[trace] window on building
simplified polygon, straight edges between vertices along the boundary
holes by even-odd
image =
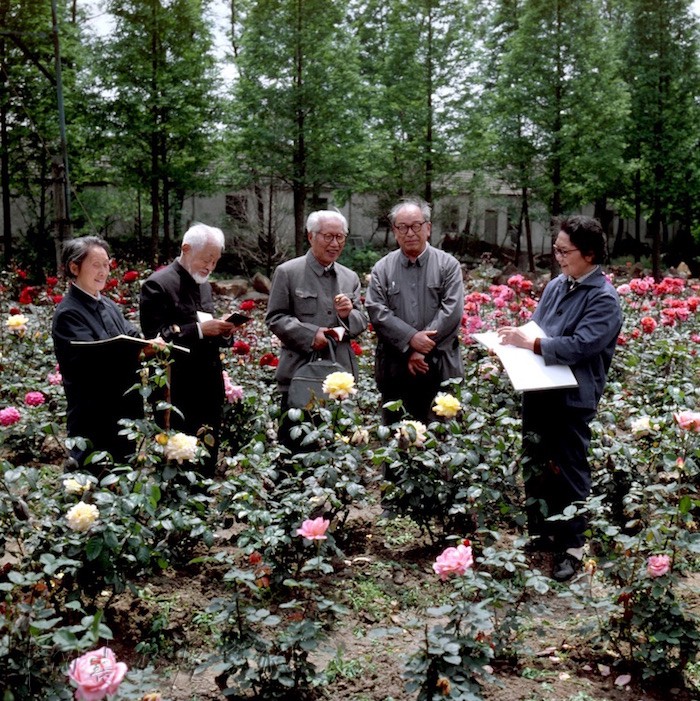
[[[497,244],[498,222],[498,212],[495,210],[485,209],[484,230],[484,241],[491,244]]]

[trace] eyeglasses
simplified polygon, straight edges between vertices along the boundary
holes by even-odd
[[[421,230],[423,225],[428,222],[424,221],[422,222],[415,222],[410,225],[404,224],[394,224],[393,226],[400,234],[405,235],[410,228],[414,233],[419,233]]]
[[[570,254],[575,251],[580,251],[576,248],[567,249],[563,249],[553,245],[553,250],[555,257],[566,258]]]
[[[325,233],[317,232],[316,235],[322,239],[325,243],[329,244],[335,240],[338,244],[344,244],[347,238],[347,234],[337,234]]]

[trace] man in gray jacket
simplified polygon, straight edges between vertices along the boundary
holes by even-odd
[[[432,404],[442,382],[450,378],[464,377],[459,339],[459,333],[464,303],[464,290],[461,266],[453,256],[429,245],[431,208],[426,202],[416,198],[402,201],[391,210],[389,218],[399,249],[390,253],[377,262],[373,269],[365,303],[378,340],[375,363],[376,380],[384,403],[401,399],[404,407],[415,419],[425,422],[435,419]],[[384,409],[383,420],[386,425],[400,419],[401,414]]]
[[[323,357],[328,357],[329,338],[343,337],[335,343],[337,361],[357,378],[357,364],[350,342],[367,328],[367,320],[360,307],[360,283],[357,273],[336,262],[344,247],[348,232],[347,220],[339,211],[323,210],[310,213],[306,226],[310,249],[305,255],[284,263],[274,273],[265,323],[283,344],[276,376],[283,414],[278,435],[280,441],[288,447],[294,447],[289,435],[289,424],[286,419],[289,384],[297,369],[310,360],[314,352]],[[338,328],[342,329],[342,335],[335,332]]]

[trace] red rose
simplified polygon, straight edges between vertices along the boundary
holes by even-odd
[[[110,268],[111,270],[115,270],[118,266],[116,259],[111,259],[110,262]]]
[[[23,288],[19,296],[18,300],[20,304],[26,305],[31,303],[33,298],[33,288],[30,286],[26,286],[28,287]]]
[[[657,326],[657,322],[653,317],[646,316],[641,319],[641,326],[643,331],[648,334],[653,333]]]
[[[234,342],[232,349],[234,353],[240,355],[247,355],[250,351],[250,346],[246,341],[238,340]]]
[[[255,301],[253,300],[244,300],[240,305],[241,312],[242,311],[250,311],[254,309],[255,307]]]
[[[58,295],[53,295],[51,298],[54,303],[57,304],[61,302],[63,298],[63,295],[61,294],[56,294]]]
[[[363,354],[363,350],[359,343],[357,341],[353,340],[350,345],[353,351],[356,356],[359,356]]]
[[[279,363],[279,358],[273,353],[269,352],[262,355],[258,364],[262,367],[268,366],[271,367],[277,367]]]
[[[249,561],[251,565],[256,565],[262,562],[262,556],[259,552],[255,551],[255,552],[251,553],[249,557]]]
[[[17,269],[16,272],[18,278],[24,281],[27,277],[27,272],[21,269]]]
[[[136,281],[139,277],[139,273],[134,270],[130,270],[124,273],[122,280],[125,283],[130,283]]]
[[[106,281],[104,288],[105,292],[113,289],[117,287],[119,283],[119,281],[115,278],[111,278]]]
[[[58,278],[54,276],[47,276],[46,278],[46,282],[47,286],[52,287],[54,287],[58,282]]]
[[[20,308],[15,306],[14,306],[10,308],[10,314],[13,315],[20,314],[21,312]]]

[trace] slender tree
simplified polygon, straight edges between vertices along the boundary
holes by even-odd
[[[62,76],[70,96],[66,101],[63,115],[59,115],[56,88],[56,56],[51,7],[50,3],[13,3],[8,0],[0,0],[0,186],[2,192],[4,262],[9,263],[14,253],[13,233],[21,232],[33,244],[28,249],[38,268],[42,265],[41,257],[49,251],[52,210],[50,203],[51,182],[50,177],[52,161],[62,159],[59,125],[62,117],[71,116],[75,87],[75,75],[79,65],[76,27],[65,21],[65,2],[57,3],[57,31],[61,34],[62,59]],[[13,226],[10,207],[14,199],[25,211],[22,224]]]
[[[547,205],[552,218],[605,196],[614,189],[624,170],[623,154],[625,120],[628,109],[628,97],[615,52],[603,27],[603,6],[598,0],[504,0],[498,6],[491,32],[493,48],[485,97],[491,126],[492,162],[498,173],[526,196],[528,192]]]
[[[111,0],[107,6],[115,19],[114,33],[96,43],[102,59],[97,63],[96,82],[108,97],[105,129],[111,140],[110,160],[121,173],[121,182],[148,192],[151,216],[150,233],[150,257],[155,262],[161,253],[166,258],[171,255],[172,221],[178,221],[183,200],[188,195],[214,188],[217,184],[209,170],[217,155],[216,121],[220,113],[220,101],[216,93],[215,60],[211,51],[211,32],[205,16],[207,0]]]
[[[700,137],[698,94],[698,63],[697,20],[692,14],[690,0],[630,0],[623,55],[626,77],[632,97],[632,121],[629,139],[628,159],[634,164],[631,191],[635,212],[637,242],[641,245],[641,218],[647,216],[652,239],[652,268],[655,278],[660,276],[661,244],[666,242],[669,223],[676,219],[682,219],[687,233],[698,219],[696,207],[694,217],[689,195],[693,186],[698,194],[698,144]]]
[[[304,223],[308,199],[315,199],[323,189],[350,192],[358,176],[363,130],[358,110],[360,88],[354,39],[348,28],[345,1],[309,0],[240,0],[233,5],[235,62],[239,77],[234,89],[233,110],[233,151],[241,177],[239,183],[273,188],[275,183],[283,182],[292,189],[296,254],[303,252],[305,238]]]
[[[403,195],[421,194],[428,202],[453,189],[457,171],[469,166],[470,147],[465,149],[465,135],[469,132],[470,110],[475,100],[476,89],[473,80],[474,43],[474,7],[470,1],[456,3],[443,0],[409,0],[405,2],[385,3],[378,0],[364,0],[354,4],[355,23],[362,48],[362,64],[363,78],[371,89],[366,118],[371,139],[372,187],[384,195],[386,205]]]

